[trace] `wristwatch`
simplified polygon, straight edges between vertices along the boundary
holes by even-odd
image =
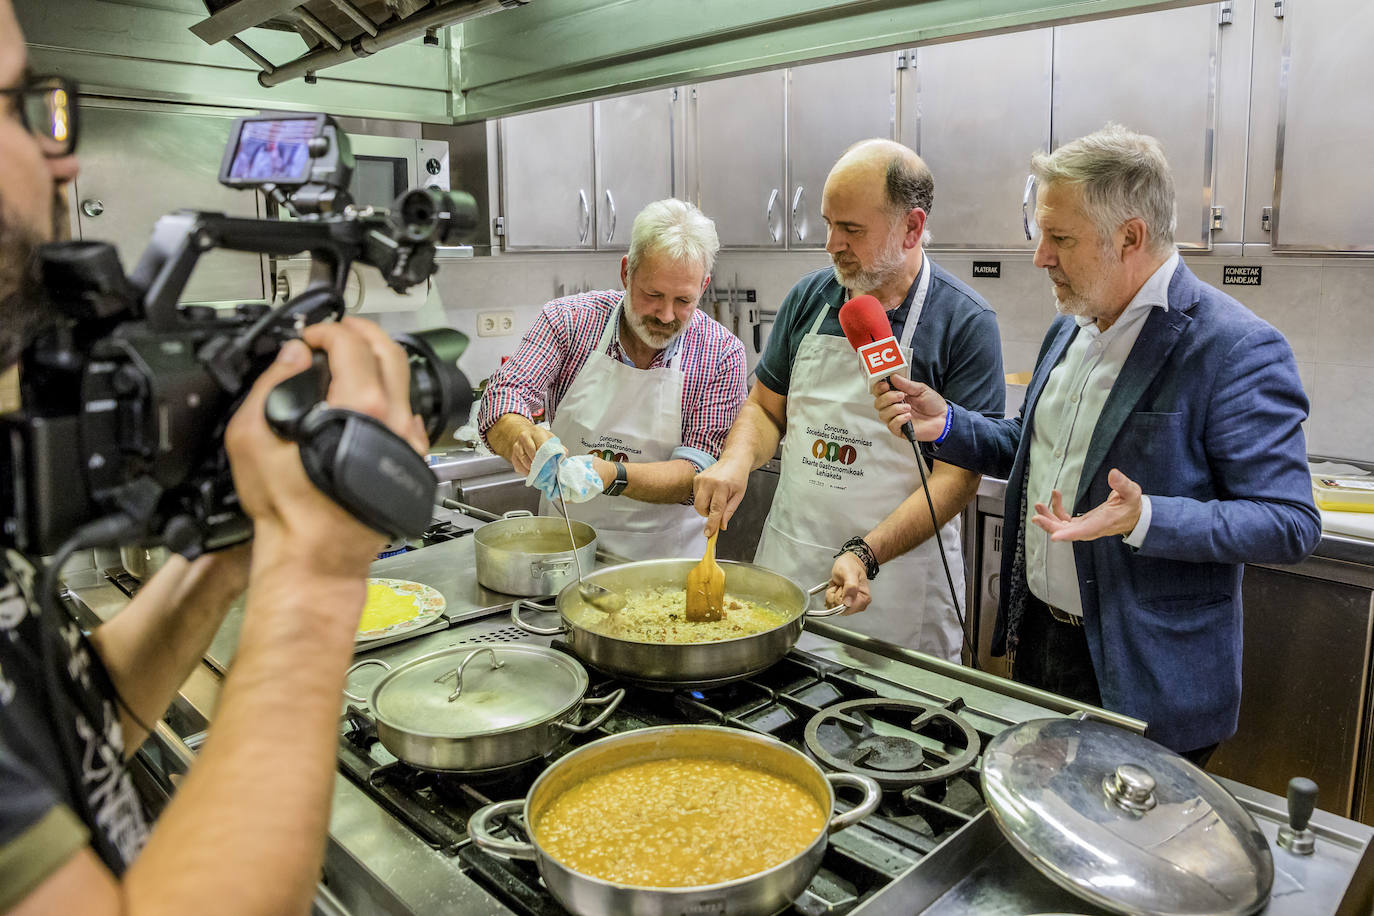
[[[613,496],[617,496],[621,494],[627,486],[627,471],[623,462],[613,462],[616,473],[615,479],[603,490],[604,495]]]

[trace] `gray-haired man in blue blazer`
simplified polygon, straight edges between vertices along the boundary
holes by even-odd
[[[1236,729],[1240,703],[1242,632],[1241,577],[1245,562],[1296,563],[1315,549],[1321,521],[1313,503],[1302,424],[1309,410],[1291,349],[1280,333],[1227,295],[1197,279],[1181,261],[1174,243],[1174,189],[1168,166],[1157,140],[1111,125],[1031,161],[1038,180],[1036,219],[1040,234],[1035,260],[1054,283],[1058,314],[1048,330],[1019,416],[998,420],[950,404],[927,386],[894,376],[896,390],[878,393],[875,404],[894,434],[909,420],[941,461],[1005,478],[1009,548],[1003,554],[999,612],[993,652],[1011,656],[1014,679],[1144,720],[1148,736],[1201,764]]]

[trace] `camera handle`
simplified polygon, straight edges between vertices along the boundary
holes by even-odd
[[[330,378],[325,353],[314,351],[311,367],[277,385],[268,395],[265,412],[269,427],[281,438],[297,443],[306,473],[317,488],[365,524],[393,539],[419,537],[430,524],[438,482],[425,460],[407,442],[379,420],[356,411],[329,407],[324,401]]]

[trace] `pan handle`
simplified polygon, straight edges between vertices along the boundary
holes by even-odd
[[[549,636],[563,634],[569,632],[569,627],[564,624],[554,627],[538,627],[524,620],[520,615],[521,608],[528,605],[537,610],[550,611],[554,608],[543,607],[533,602],[529,602],[519,598],[512,604],[510,616],[513,624],[523,631],[534,635]]]
[[[373,658],[366,658],[355,663],[347,669],[345,684],[347,683],[347,677],[352,675],[356,671],[369,665],[379,665],[387,671],[391,671],[391,666],[384,660]],[[345,696],[357,702],[366,703],[368,702],[367,698],[352,693],[345,688],[343,692]]]
[[[479,809],[473,814],[468,823],[469,837],[481,848],[490,853],[507,858],[536,860],[536,851],[531,843],[499,839],[493,835],[489,826],[490,822],[497,817],[509,817],[517,813],[525,804],[524,799],[489,804]]]
[[[578,725],[562,722],[556,723],[561,727],[572,733],[581,734],[591,731],[603,724],[616,710],[625,696],[625,688],[620,688],[606,696],[593,699],[584,699],[582,706],[602,705],[606,707],[590,722]]]
[[[841,604],[834,607],[825,608],[820,610],[809,610],[805,611],[805,616],[815,618],[824,618],[834,616],[841,613],[847,609],[847,605]],[[827,580],[807,590],[808,597],[823,593],[829,585],[829,581]]]
[[[861,789],[865,795],[860,803],[848,811],[836,814],[831,818],[827,827],[827,832],[832,834],[858,821],[872,813],[877,808],[882,796],[882,790],[876,781],[869,777],[856,774],[839,772],[826,774],[825,778],[831,783],[832,788],[845,785]]]

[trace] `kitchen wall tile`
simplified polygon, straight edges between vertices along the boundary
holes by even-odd
[[[1374,270],[1363,261],[1346,263],[1327,261],[1322,269],[1321,312],[1311,318],[1317,328],[1316,360],[1325,363],[1335,363],[1374,368],[1374,350],[1370,347],[1374,338]]]
[[[1309,427],[1309,452],[1333,457],[1368,461],[1374,459],[1374,415],[1369,406],[1374,400],[1374,380],[1366,367],[1319,363],[1315,365],[1315,388],[1320,396],[1315,403]]]
[[[1260,317],[1271,324],[1285,336],[1299,361],[1318,360],[1318,337],[1325,315],[1321,293],[1325,273],[1319,262],[1313,261],[1288,264],[1267,262],[1263,266],[1263,283],[1260,287],[1222,286],[1223,265],[1240,263],[1236,260],[1189,258],[1186,265],[1202,280],[1236,299]]]

